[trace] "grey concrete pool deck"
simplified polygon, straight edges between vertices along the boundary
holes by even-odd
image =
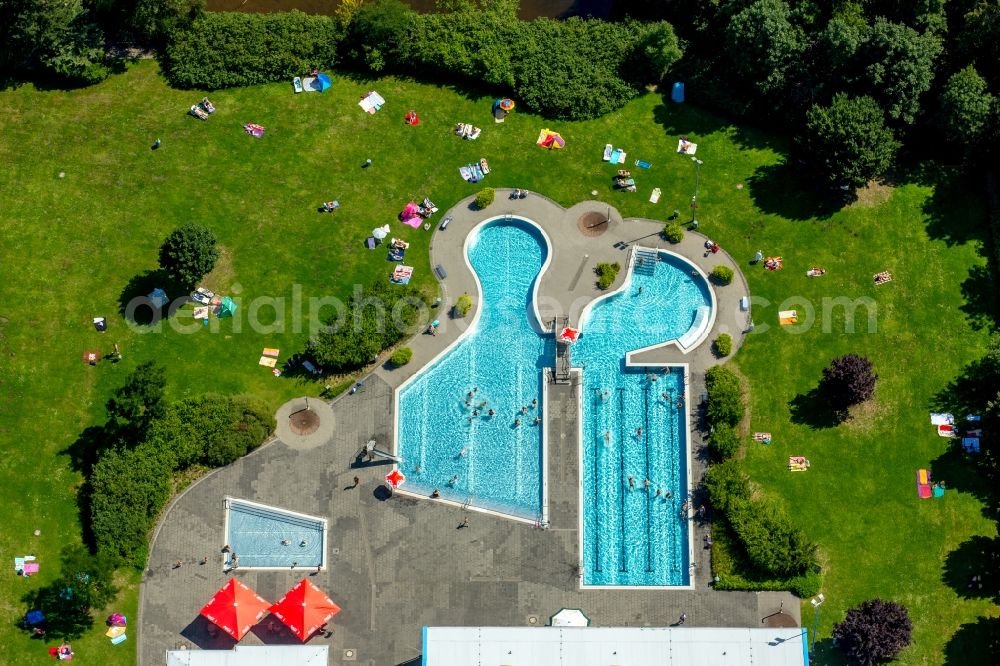
[[[423,625],[544,625],[562,607],[582,608],[596,626],[666,626],[686,612],[688,626],[755,627],[781,607],[800,624],[798,600],[788,593],[716,592],[710,586],[709,551],[700,547],[709,524],[693,523],[695,590],[587,589],[579,588],[579,486],[576,384],[552,385],[548,388],[547,425],[550,525],[545,529],[431,500],[383,493],[382,480],[390,465],[356,463],[356,453],[373,436],[382,448],[391,448],[394,388],[456,340],[464,329],[442,315],[442,332],[439,336],[419,335],[412,342],[414,362],[400,370],[379,369],[356,394],[337,397],[321,421],[321,431],[300,442],[283,432],[253,453],[201,479],[175,500],[162,517],[142,580],[136,635],[139,664],[162,664],[168,648],[225,649],[233,645],[231,638],[210,637],[198,610],[228,578],[221,565],[225,496],[238,497],[330,520],[325,570],[235,571],[235,575],[269,601],[276,601],[300,578],[308,576],[344,609],[329,623],[334,634],[310,639],[331,644],[330,662],[391,666],[419,658]],[[475,295],[475,283],[464,259],[464,237],[482,219],[509,213],[534,219],[554,242],[552,263],[539,286],[544,316],[578,316],[584,304],[598,295],[592,268],[599,261],[625,261],[626,251],[615,243],[632,242],[668,249],[690,259],[707,272],[718,263],[733,261],[724,252],[704,257],[704,237],[689,233],[681,244],[669,246],[657,236],[662,222],[616,219],[604,235],[586,238],[576,228],[576,220],[585,210],[607,210],[607,205],[589,201],[567,210],[534,193],[524,200],[508,201],[500,189],[497,202],[485,211],[472,211],[464,201],[449,213],[454,217],[447,230],[435,232],[431,263],[446,267],[444,311],[464,290]],[[687,355],[666,348],[653,351],[655,363],[691,363],[691,395],[699,395],[705,368],[717,362],[708,347],[718,332],[729,331],[738,345],[747,321],[738,300],[748,293],[741,272],[731,286],[716,288],[718,316],[705,342]],[[298,640],[265,620],[241,641],[246,644],[294,643]],[[703,473],[704,445],[700,432],[691,433],[692,479],[696,485]],[[281,409],[280,418],[302,407],[294,400]]]

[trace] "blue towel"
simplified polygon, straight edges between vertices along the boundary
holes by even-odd
[[[651,167],[651,163],[646,161],[638,160],[635,161],[635,166],[645,169],[649,169]]]

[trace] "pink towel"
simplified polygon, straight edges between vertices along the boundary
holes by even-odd
[[[24,574],[33,574],[39,572],[40,564],[33,562],[29,562],[24,564]]]
[[[419,228],[422,222],[422,218],[414,216],[416,217],[411,217],[407,219],[403,220],[403,223],[410,226],[414,228]]]

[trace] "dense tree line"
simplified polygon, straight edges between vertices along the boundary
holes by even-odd
[[[647,3],[621,3],[624,11],[650,19],[670,20],[687,46],[675,73],[687,80],[690,97],[734,115],[789,128],[798,137],[799,155],[821,179],[837,185],[859,186],[889,170],[900,147],[926,155],[983,161],[998,155],[1000,142],[1000,70],[995,49],[1000,40],[1000,0],[705,0],[657,0]]]

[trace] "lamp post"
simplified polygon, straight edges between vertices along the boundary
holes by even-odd
[[[697,223],[696,217],[697,199],[700,176],[700,168],[703,163],[703,161],[692,156],[692,160],[696,165],[696,175],[694,192],[691,203],[692,217],[691,222],[694,227]]]
[[[825,601],[825,597],[823,594],[819,594],[810,601],[815,610],[812,637],[810,649],[810,656],[814,653],[818,624],[820,613],[820,607]]]

